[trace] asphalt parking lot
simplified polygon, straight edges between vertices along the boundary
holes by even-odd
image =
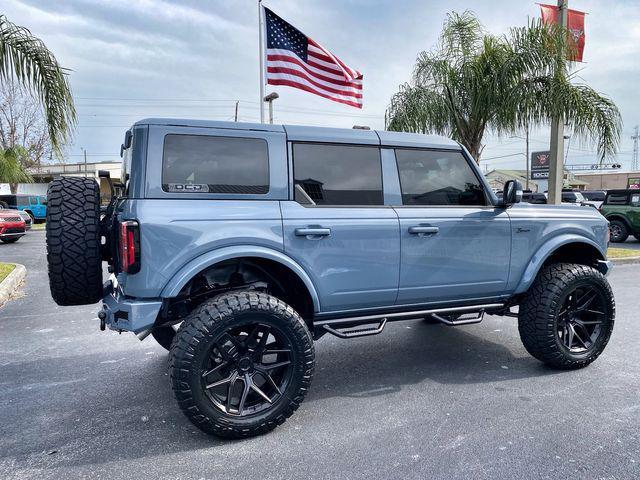
[[[300,409],[287,423],[266,436],[240,441],[222,441],[202,434],[185,419],[174,402],[167,375],[167,353],[150,338],[142,342],[132,335],[98,331],[97,306],[60,308],[49,298],[43,232],[33,231],[14,245],[0,245],[0,261],[22,262],[29,269],[23,295],[0,309],[0,478],[41,479],[80,478],[126,479],[139,478],[275,479],[292,478],[375,478],[486,479],[577,478],[640,479],[640,335],[637,321],[640,265],[617,266],[610,277],[617,300],[617,325],[604,355],[587,369],[570,372],[550,370],[529,356],[520,343],[515,318],[488,317],[479,325],[454,328],[413,321],[391,324],[381,336],[347,341],[326,337],[316,343],[316,373],[311,391]]]

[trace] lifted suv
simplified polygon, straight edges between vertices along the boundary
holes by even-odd
[[[631,233],[636,239],[640,240],[640,190],[626,189],[628,190],[609,190],[600,209],[601,212],[610,223],[611,237],[611,242],[625,242]]]
[[[47,245],[51,293],[58,305],[104,303],[99,315],[102,328],[134,332],[142,339],[151,335],[170,352],[170,378],[179,406],[193,423],[206,432],[227,437],[244,437],[267,432],[285,421],[300,405],[310,386],[314,369],[314,341],[328,333],[345,339],[381,333],[389,321],[420,318],[453,326],[481,322],[484,313],[516,317],[524,347],[540,361],[563,369],[583,368],[602,354],[614,325],[614,299],[605,275],[611,266],[605,257],[609,232],[608,223],[593,207],[520,204],[521,186],[509,181],[499,202],[471,157],[458,143],[441,137],[389,132],[151,118],[136,123],[125,137],[121,195],[115,195],[101,219],[98,184],[92,179],[66,178],[53,181],[48,192]],[[103,286],[102,261],[108,262],[111,276]]]

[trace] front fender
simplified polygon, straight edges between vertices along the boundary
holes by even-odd
[[[275,261],[292,270],[302,281],[305,285],[310,295],[313,302],[315,312],[320,312],[320,303],[318,294],[310,278],[301,266],[283,253],[269,248],[250,245],[239,245],[235,246],[225,247],[210,251],[199,256],[187,263],[171,278],[163,288],[161,293],[161,297],[166,298],[176,297],[182,289],[196,274],[213,265],[222,261],[235,258],[248,257],[256,257],[263,258]]]
[[[541,246],[538,249],[531,258],[514,292],[514,294],[522,293],[528,290],[531,285],[534,281],[544,262],[559,248],[570,243],[581,243],[589,245],[597,249],[603,259],[606,259],[606,254],[596,242],[588,238],[572,234],[563,234],[552,238],[547,241]]]

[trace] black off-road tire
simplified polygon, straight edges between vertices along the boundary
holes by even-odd
[[[8,204],[4,201],[0,201],[0,208],[5,209],[7,209],[8,208]]]
[[[640,234],[634,234],[635,239],[639,241],[640,241]]]
[[[593,267],[576,264],[566,264],[560,263],[545,267],[538,275],[519,308],[518,326],[521,339],[527,351],[535,358],[551,366],[562,369],[576,369],[585,367],[595,360],[605,349],[613,329],[615,316],[615,302],[611,288],[605,277]],[[586,285],[595,288],[603,295],[605,312],[601,331],[592,348],[583,353],[573,353],[564,347],[556,332],[559,313],[567,294],[577,287]]]
[[[100,191],[97,183],[94,179],[69,177],[55,180],[50,184],[47,194],[46,234],[48,270],[51,294],[55,302],[61,306],[94,304],[102,298],[102,269],[100,223]]]
[[[628,227],[623,221],[619,220],[612,220],[610,223],[610,229],[611,235],[610,240],[614,243],[621,243],[626,241],[630,233]]]
[[[314,370],[314,349],[312,336],[303,320],[291,307],[275,297],[262,293],[243,291],[223,295],[204,301],[180,326],[170,352],[170,375],[175,396],[181,409],[191,422],[206,433],[228,438],[243,438],[263,434],[270,431],[286,421],[301,404],[310,386]],[[271,325],[286,335],[291,346],[291,379],[283,393],[268,410],[244,417],[232,416],[224,413],[208,398],[201,380],[209,353],[216,339],[228,329],[252,322]]]
[[[164,326],[162,327],[154,328],[151,334],[156,341],[160,345],[167,350],[170,351],[173,340],[176,335],[176,331],[173,326]]]

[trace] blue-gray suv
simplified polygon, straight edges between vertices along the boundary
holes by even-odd
[[[571,369],[587,366],[603,352],[614,326],[615,304],[606,276],[611,266],[605,257],[609,236],[608,222],[593,208],[576,205],[551,206],[519,203],[521,186],[510,180],[499,201],[469,154],[457,142],[441,137],[395,132],[147,118],[135,124],[125,135],[121,183],[112,183],[107,171],[99,174],[112,184],[112,201],[101,212],[99,185],[91,178],[60,178],[48,188],[47,249],[51,294],[59,306],[102,303],[101,328],[134,332],[142,339],[150,335],[170,351],[170,378],[179,406],[193,423],[208,433],[228,437],[243,437],[264,433],[284,422],[299,406],[310,387],[314,369],[314,341],[328,333],[345,339],[381,333],[387,322],[414,318],[454,326],[480,322],[485,314],[516,317],[524,346],[534,357],[556,368]],[[103,262],[107,262],[110,278],[103,284]]]

